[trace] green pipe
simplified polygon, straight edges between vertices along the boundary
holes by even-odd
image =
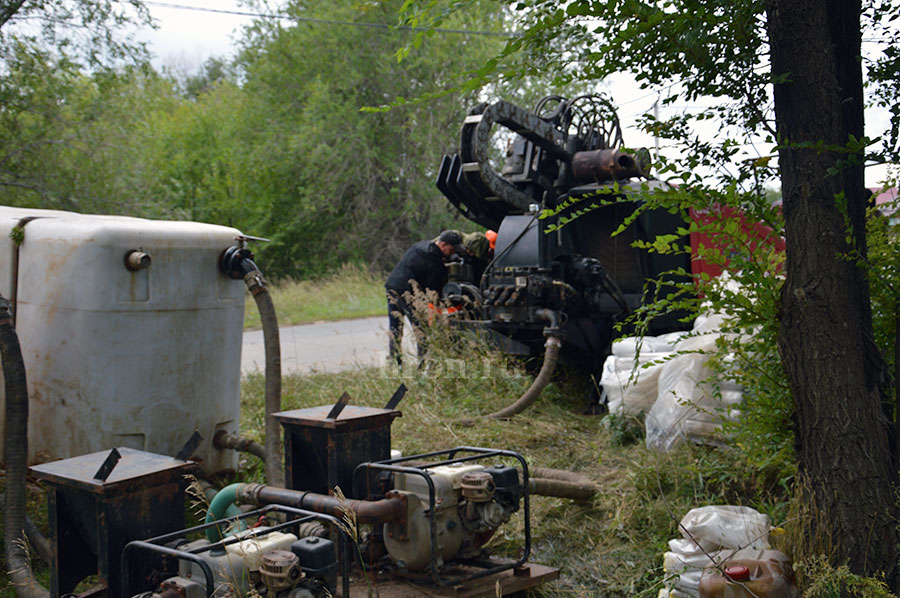
[[[238,491],[245,484],[239,483],[235,483],[227,486],[215,494],[210,503],[205,519],[205,523],[211,523],[215,521],[227,518],[235,518],[242,513],[236,504],[237,500]],[[206,537],[209,542],[216,542],[224,537],[224,530],[220,530],[217,526],[206,529]],[[246,528],[243,520],[236,519],[232,527],[236,531],[240,531]]]

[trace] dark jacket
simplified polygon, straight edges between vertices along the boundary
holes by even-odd
[[[401,294],[411,290],[410,280],[415,280],[422,290],[440,290],[445,274],[445,269],[442,252],[431,240],[424,240],[416,243],[406,251],[398,263],[388,276],[385,285],[386,290],[393,291]]]

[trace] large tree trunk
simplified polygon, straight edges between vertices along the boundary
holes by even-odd
[[[884,572],[892,584],[896,575],[898,539],[895,500],[896,468],[889,449],[889,426],[883,414],[880,384],[884,374],[884,365],[873,342],[869,292],[865,274],[851,255],[865,256],[865,194],[861,153],[836,150],[863,136],[863,96],[860,57],[860,0],[766,0],[773,73],[786,78],[775,86],[775,107],[786,226],[787,258],[779,347],[796,402],[798,464],[812,515],[804,522],[806,539],[812,544],[831,543],[833,564],[848,564],[853,572],[868,575]]]

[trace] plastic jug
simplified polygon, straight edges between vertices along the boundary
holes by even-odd
[[[718,568],[710,567],[704,569],[699,586],[699,598],[795,598],[798,594],[794,581],[790,559],[780,551],[772,550],[753,550],[743,549],[725,559]]]

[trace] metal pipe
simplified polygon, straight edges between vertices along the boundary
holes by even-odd
[[[375,501],[366,501],[350,499],[340,500],[333,496],[256,484],[244,484],[237,492],[239,502],[258,505],[279,504],[335,516],[339,518],[349,511],[355,513],[357,523],[366,523],[405,522],[407,515],[406,501],[397,496]]]
[[[265,448],[260,444],[250,439],[231,434],[225,430],[221,430],[214,435],[213,446],[218,450],[230,449],[248,453],[253,455],[264,461],[266,457]]]
[[[136,271],[149,268],[152,262],[151,256],[139,250],[129,250],[124,257],[124,263],[126,268],[130,271]]]
[[[641,161],[642,155],[636,156],[622,151],[611,149],[600,149],[588,151],[576,152],[572,159],[572,170],[575,180],[582,183],[618,180],[646,175],[645,168]]]

